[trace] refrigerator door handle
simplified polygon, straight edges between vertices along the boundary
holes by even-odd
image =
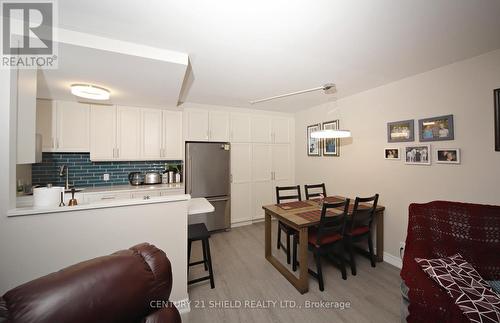
[[[225,197],[221,198],[205,198],[208,200],[206,201],[213,202],[228,201],[229,199],[229,197]]]
[[[192,194],[192,157],[190,156],[188,160],[189,166],[188,164],[189,168],[188,174],[189,178],[189,194]]]

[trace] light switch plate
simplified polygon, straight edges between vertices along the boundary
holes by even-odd
[[[110,179],[110,174],[106,173],[104,174],[103,175],[103,180],[105,181],[109,181]]]

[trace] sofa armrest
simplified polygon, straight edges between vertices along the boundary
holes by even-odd
[[[181,323],[182,321],[179,313],[176,307],[172,304],[172,306],[162,308],[152,313],[143,319],[142,323]]]

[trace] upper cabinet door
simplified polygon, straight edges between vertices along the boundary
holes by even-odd
[[[186,121],[187,128],[186,131],[186,140],[195,141],[209,141],[209,115],[208,111],[204,110],[192,109],[186,109],[185,111],[187,120]]]
[[[162,157],[162,111],[158,109],[141,109],[142,115],[142,153],[141,155],[143,159],[160,159]]]
[[[182,112],[178,111],[169,111],[163,110],[163,152],[162,156],[164,159],[177,160],[183,160],[182,120]]]
[[[224,142],[229,141],[229,113],[220,111],[209,111],[209,141],[219,141]]]
[[[230,118],[230,142],[237,142],[244,143],[251,142],[251,123],[249,114],[235,113],[231,113]]]
[[[90,135],[89,131],[90,105],[75,102],[61,101],[56,101],[57,119],[56,151],[63,152],[90,152]]]
[[[36,104],[36,133],[41,134],[42,136],[42,150],[45,152],[51,152],[55,148],[56,132],[56,106],[54,101],[50,100],[38,99]]]
[[[133,107],[117,106],[117,150],[116,155],[118,159],[125,160],[139,160],[141,156],[141,109]]]
[[[289,118],[285,117],[273,117],[272,120],[272,139],[274,143],[289,143],[290,141],[290,122]]]
[[[116,106],[91,106],[90,119],[90,160],[113,160],[116,156]]]
[[[271,124],[270,117],[265,115],[257,115],[251,117],[251,136],[252,142],[259,143],[271,143]]]

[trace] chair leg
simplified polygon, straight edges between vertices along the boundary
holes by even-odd
[[[376,264],[374,258],[373,242],[372,239],[371,232],[369,232],[368,237],[368,242],[370,257],[371,266],[374,267],[376,267]]]
[[[340,261],[341,271],[342,275],[342,279],[345,280],[347,279],[346,269],[344,255],[344,242],[342,239],[340,242],[340,257],[339,255]]]
[[[297,251],[298,241],[298,237],[297,235],[293,235],[293,247],[292,264],[292,270],[295,272],[297,269]]]
[[[316,261],[317,273],[318,277],[319,289],[320,291],[324,291],[324,284],[322,272],[321,261],[321,255],[316,250]]]
[[[207,261],[206,247],[205,242],[206,241],[202,240],[203,259],[204,263],[204,268],[206,272],[208,270]]]
[[[281,229],[279,224],[278,222],[278,226],[277,241],[277,249],[280,249],[281,233]]]
[[[351,272],[354,277],[356,274],[356,268],[354,252],[354,248],[353,244],[352,237],[350,237],[348,242],[348,246],[350,258]]]
[[[205,242],[206,251],[208,263],[208,268],[210,280],[211,289],[215,288],[213,271],[211,257],[209,242],[209,241],[208,237]]]
[[[291,235],[287,233],[286,238],[286,244],[287,248],[286,252],[287,260],[287,264],[290,264],[291,262],[291,254],[290,241]]]

